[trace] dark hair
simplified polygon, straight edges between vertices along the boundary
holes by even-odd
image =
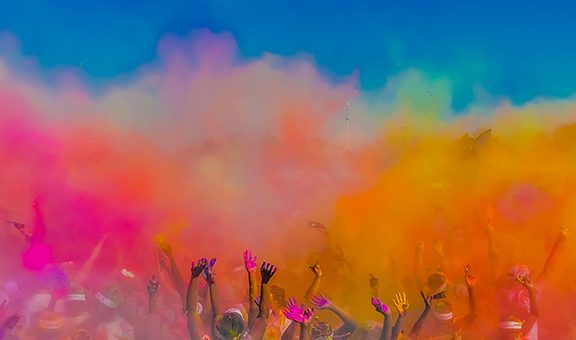
[[[215,327],[222,339],[233,339],[244,332],[244,321],[241,315],[231,312],[230,313],[226,313],[220,318],[216,321]]]

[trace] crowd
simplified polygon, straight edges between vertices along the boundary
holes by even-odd
[[[283,339],[538,339],[539,298],[543,282],[559,250],[567,238],[567,231],[562,228],[544,264],[542,272],[535,276],[526,265],[514,265],[502,274],[489,278],[476,276],[469,264],[462,268],[461,286],[455,285],[440,265],[434,272],[423,274],[424,248],[422,242],[415,247],[413,286],[398,292],[380,292],[378,280],[374,275],[365,283],[371,287],[372,296],[365,296],[365,304],[373,309],[374,322],[359,321],[347,307],[340,305],[323,293],[323,271],[319,263],[311,265],[312,281],[303,295],[293,292],[290,298],[282,288],[274,284],[275,278],[283,272],[270,262],[260,262],[251,251],[244,251],[243,258],[247,290],[245,301],[224,305],[220,291],[230,283],[219,281],[217,259],[201,258],[192,262],[185,272],[178,267],[172,246],[164,239],[157,240],[159,268],[166,282],[161,283],[158,277],[151,276],[145,285],[134,279],[134,273],[125,268],[114,269],[110,273],[94,275],[92,269],[106,239],[105,234],[83,263],[62,263],[44,268],[48,274],[44,282],[30,282],[30,277],[3,254],[0,299],[0,339]],[[32,248],[37,241],[24,225],[12,221],[10,232],[22,234],[23,243]],[[488,223],[486,229],[490,261],[496,270],[498,258],[492,226]],[[480,311],[479,297],[497,301],[490,312]],[[31,256],[42,256],[42,251],[36,251]],[[34,265],[34,259],[28,259],[28,265]],[[457,305],[464,300],[464,309]],[[406,294],[410,289],[418,294]],[[496,316],[487,319],[486,314]]]

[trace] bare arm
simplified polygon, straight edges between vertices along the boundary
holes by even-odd
[[[169,276],[172,283],[177,292],[181,299],[183,307],[186,307],[186,286],[182,275],[176,263],[172,248],[167,242],[161,240],[158,244],[163,254],[165,254],[169,261]]]
[[[214,322],[216,317],[222,313],[221,305],[220,304],[216,281],[216,274],[214,268],[216,261],[215,257],[213,258],[203,272],[204,276],[209,288],[211,305],[212,311],[212,317]]]
[[[248,326],[249,329],[253,324],[259,312],[259,308],[256,301],[258,294],[258,286],[256,280],[256,276],[257,260],[256,256],[253,256],[251,251],[246,250],[244,253],[244,258],[245,268],[248,274],[249,298]]]
[[[499,269],[500,262],[498,252],[496,245],[494,234],[494,228],[490,221],[485,223],[484,232],[487,238],[488,246],[488,251],[491,268],[491,272],[492,280],[495,280],[498,274],[500,267]]]
[[[338,329],[338,333],[344,334],[353,332],[357,328],[358,324],[356,320],[353,319],[351,315],[337,305],[332,302],[322,294],[312,297],[311,301],[315,308],[321,310],[329,310],[338,316],[343,323],[343,326]]]
[[[152,277],[148,282],[147,286],[148,296],[148,314],[150,315],[156,312],[157,308],[157,293],[159,286],[160,283],[156,280],[154,276],[152,276]]]
[[[396,340],[401,332],[402,326],[402,320],[407,314],[409,308],[409,304],[406,298],[406,293],[399,293],[394,297],[393,302],[397,310],[398,314],[397,320],[395,324],[392,328],[391,335],[391,340]]]
[[[299,325],[295,322],[292,322],[284,332],[282,335],[281,340],[291,340],[295,339],[297,327]]]
[[[271,301],[270,288],[269,284],[271,279],[275,274],[277,270],[275,266],[271,264],[264,262],[262,265],[260,270],[261,274],[261,280],[260,301],[258,313],[257,317],[249,333],[252,338],[258,339],[263,338],[271,306]]]
[[[377,312],[383,315],[384,318],[383,323],[383,327],[382,332],[380,338],[380,340],[389,340],[391,335],[390,330],[390,321],[391,313],[389,307],[383,303],[376,297],[372,297],[372,304]]]
[[[521,283],[525,286],[529,293],[530,305],[530,314],[524,322],[522,328],[523,334],[528,334],[532,328],[539,316],[539,310],[537,301],[536,290],[533,283],[531,281],[529,276],[527,276],[519,279]]]
[[[199,277],[207,265],[207,259],[202,259],[198,261],[197,266],[192,263],[191,274],[191,278],[188,286],[186,302],[186,311],[188,319],[188,328],[189,334],[192,340],[200,340],[205,332],[202,322],[198,313],[197,307],[199,298],[198,293]]]
[[[420,293],[424,301],[425,305],[425,307],[415,324],[413,326],[410,333],[410,338],[413,339],[417,339],[420,335],[422,331],[425,322],[429,314],[431,307],[431,305],[432,297],[426,297],[422,291]]]
[[[317,264],[310,267],[310,269],[314,274],[314,278],[306,292],[304,296],[304,298],[306,302],[310,302],[310,301],[314,295],[315,296],[318,292],[319,291],[322,277],[322,271],[319,265]]]
[[[475,292],[475,288],[477,277],[471,274],[471,270],[469,265],[466,265],[464,270],[465,274],[465,280],[468,294],[469,304],[469,312],[462,318],[459,320],[464,324],[461,326],[467,326],[471,324],[476,319],[478,314],[477,309],[476,297]]]
[[[550,270],[554,263],[557,256],[558,251],[562,246],[565,242],[567,238],[568,232],[566,229],[562,228],[559,234],[556,239],[554,244],[545,262],[542,272],[538,276],[536,280],[537,285],[539,283],[547,277]]]
[[[97,244],[93,249],[88,259],[84,263],[77,274],[75,279],[80,282],[84,282],[90,274],[94,265],[102,250],[104,244],[108,237],[105,233],[101,238]]]

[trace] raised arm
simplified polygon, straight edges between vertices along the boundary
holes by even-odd
[[[180,297],[182,302],[183,306],[186,306],[186,287],[184,279],[176,263],[172,248],[170,244],[163,240],[157,242],[159,246],[162,253],[168,258],[169,262],[169,276],[172,283]]]
[[[244,253],[244,262],[246,271],[248,275],[249,297],[248,327],[249,328],[252,326],[259,312],[259,308],[256,302],[258,295],[258,285],[256,281],[257,256],[253,256],[252,251],[245,250]]]
[[[464,325],[470,325],[477,317],[477,307],[475,291],[475,287],[477,279],[475,275],[471,274],[471,267],[468,265],[466,265],[464,270],[466,287],[467,287],[469,302],[469,311],[467,315],[463,317],[462,321],[463,321]]]
[[[489,221],[487,221],[484,227],[484,232],[486,236],[488,245],[488,251],[489,259],[491,267],[491,272],[492,280],[495,280],[497,278],[499,270],[499,257],[496,245],[495,238],[494,233],[495,235],[493,224]]]
[[[418,338],[422,331],[425,322],[429,314],[431,307],[432,300],[432,296],[425,296],[425,294],[421,291],[420,290],[420,294],[424,302],[424,309],[416,322],[413,326],[410,333],[410,339],[414,340]]]
[[[156,312],[157,308],[157,293],[160,283],[161,282],[156,281],[155,276],[151,276],[153,277],[148,281],[147,285],[148,297],[148,314],[150,315]]]
[[[380,338],[380,340],[389,340],[391,335],[390,330],[390,321],[391,315],[389,307],[383,303],[376,297],[372,297],[372,304],[377,312],[383,315],[384,319],[383,324],[383,329]]]
[[[268,318],[271,307],[270,281],[275,274],[277,269],[274,265],[264,262],[260,268],[261,278],[261,284],[258,315],[254,323],[249,332],[249,335],[254,339],[258,339],[263,338],[265,331]]]
[[[191,276],[187,291],[186,306],[186,312],[188,320],[188,328],[189,334],[192,340],[200,340],[205,334],[204,327],[198,313],[198,299],[199,301],[198,293],[199,277],[202,273],[208,264],[208,260],[204,258],[199,260],[196,265],[193,261],[192,263],[191,270]]]
[[[90,255],[86,261],[85,261],[77,274],[75,279],[79,282],[84,282],[88,278],[97,259],[99,257],[105,242],[108,238],[108,233],[104,234],[96,245],[92,250]]]
[[[543,280],[547,277],[550,270],[554,263],[557,256],[558,251],[562,246],[565,242],[568,236],[568,230],[564,228],[561,228],[559,233],[551,250],[546,259],[543,269],[536,279],[536,284],[540,283]]]
[[[321,267],[317,264],[314,265],[309,267],[310,271],[311,270],[314,275],[314,277],[311,283],[304,296],[305,302],[309,303],[314,295],[318,294],[318,290],[319,292],[322,276],[322,271]]]
[[[522,331],[524,335],[528,334],[531,330],[534,324],[539,316],[539,310],[538,306],[535,286],[531,280],[530,276],[523,276],[518,279],[528,291],[529,292],[530,308],[530,313],[524,322],[522,327]]]
[[[210,298],[212,310],[212,317],[214,322],[216,317],[222,313],[217,287],[216,280],[216,273],[214,267],[216,262],[216,258],[212,258],[204,270],[203,275],[208,285],[210,294]],[[215,324],[215,322],[212,323]]]
[[[311,301],[315,309],[322,310],[328,310],[332,312],[338,316],[343,323],[343,326],[336,331],[340,334],[346,334],[354,332],[358,325],[357,321],[353,319],[351,315],[328,299],[322,294],[312,297]]]
[[[290,298],[287,307],[284,311],[284,314],[286,318],[292,321],[300,326],[300,340],[311,340],[311,325],[310,325],[313,315],[313,309],[305,309],[304,304],[298,304],[298,301],[294,298]]]
[[[406,293],[398,293],[393,300],[393,302],[398,313],[398,317],[396,323],[392,328],[391,335],[391,340],[395,340],[398,339],[400,333],[402,328],[402,320],[407,314],[409,308],[409,304],[406,297]]]

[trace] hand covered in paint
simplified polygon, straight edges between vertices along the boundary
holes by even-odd
[[[471,274],[471,267],[470,265],[466,265],[464,269],[465,274],[465,278],[466,286],[469,288],[471,288],[475,286],[476,284],[477,278],[475,275]]]
[[[567,239],[569,234],[569,230],[567,228],[563,227],[561,227],[560,230],[558,237],[559,242],[563,242]]]
[[[320,268],[319,264],[316,264],[309,267],[309,268],[314,274],[317,278],[319,278],[323,275],[321,267]]]
[[[534,289],[534,285],[531,279],[530,275],[524,275],[526,276],[521,276],[517,279],[525,288],[530,289],[528,290]]]
[[[321,310],[327,309],[331,307],[332,305],[331,301],[326,298],[323,294],[322,294],[312,297],[311,301],[315,308]]]
[[[208,284],[212,284],[215,282],[215,278],[216,274],[214,267],[216,262],[216,258],[212,258],[205,268],[202,274]]]
[[[203,273],[205,269],[208,265],[208,261],[207,258],[201,258],[196,264],[192,261],[191,270],[192,278],[197,278]]]
[[[390,315],[390,310],[388,306],[382,302],[376,297],[372,297],[372,301],[371,299],[372,304],[377,312],[382,314],[387,317],[391,316]]]
[[[252,255],[252,251],[246,250],[244,252],[244,261],[245,267],[248,272],[255,272],[257,267],[257,257]]]
[[[406,315],[409,308],[409,304],[406,297],[406,293],[404,292],[402,293],[397,293],[395,297],[393,299],[394,306],[395,306],[400,316],[404,316]]]
[[[300,324],[308,324],[311,320],[313,316],[313,309],[305,309],[304,304],[298,304],[298,301],[294,298],[289,298],[288,304],[286,308],[283,312],[286,318]]]
[[[155,279],[155,276],[151,276],[153,277],[148,281],[147,286],[147,290],[150,296],[155,296],[156,292],[157,293],[160,283],[160,282]]]
[[[275,274],[277,270],[277,268],[273,265],[269,263],[264,262],[261,267],[260,272],[261,272],[262,284],[268,284],[271,279]]]

